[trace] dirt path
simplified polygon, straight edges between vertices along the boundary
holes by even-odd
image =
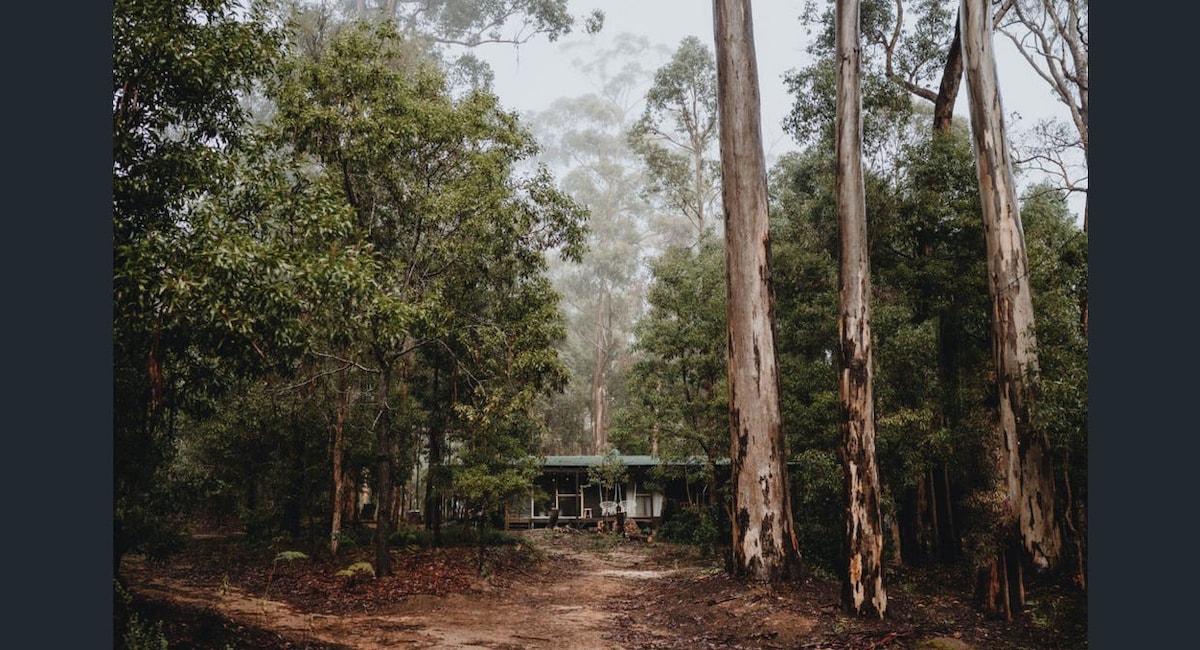
[[[164,622],[173,647],[203,650],[377,650],[385,648],[624,650],[740,650],[791,650],[799,648],[830,650],[912,650],[929,647],[1010,650],[1086,648],[1086,600],[1054,600],[1039,616],[1052,616],[1060,604],[1060,619],[989,620],[982,618],[950,574],[896,572],[889,587],[889,617],[885,620],[849,616],[841,610],[839,581],[812,577],[802,582],[768,585],[735,579],[691,547],[625,540],[609,535],[540,531],[518,532],[533,544],[492,551],[491,578],[479,578],[472,549],[396,550],[396,575],[382,580],[336,576],[353,559],[306,561],[277,569],[257,556],[242,557],[237,544],[199,545],[169,561],[152,565],[130,557],[121,571],[150,621]]]
[[[284,602],[269,600],[229,587],[217,589],[195,587],[175,579],[155,575],[145,567],[135,568],[137,591],[146,597],[171,600],[213,609],[239,623],[264,628],[292,639],[337,644],[368,650],[388,648],[439,648],[508,650],[522,648],[552,648],[568,650],[589,650],[614,646],[605,633],[635,633],[627,616],[616,617],[611,606],[615,601],[634,596],[649,584],[670,575],[684,575],[702,570],[699,566],[662,566],[652,560],[649,547],[638,544],[602,545],[598,536],[584,534],[566,543],[558,536],[542,531],[527,532],[547,555],[544,573],[497,588],[482,579],[470,593],[441,596],[414,595],[380,613],[329,615],[303,613]]]

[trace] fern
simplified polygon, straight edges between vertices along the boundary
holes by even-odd
[[[372,563],[361,561],[353,564],[348,567],[347,568],[337,572],[338,576],[352,577],[359,573],[370,574],[374,574],[374,569]]]
[[[297,551],[282,551],[275,556],[272,566],[262,598],[264,600],[266,599],[278,565],[280,561],[289,562],[301,559],[307,559],[308,557],[305,553]]]

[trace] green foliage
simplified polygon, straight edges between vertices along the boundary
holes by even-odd
[[[352,564],[346,568],[337,572],[337,576],[350,577],[355,577],[359,575],[374,576],[374,566],[369,562],[361,561]]]
[[[391,547],[402,547],[418,546],[427,547],[432,545],[432,531],[425,535],[426,531],[413,528],[402,527],[390,533],[388,542]]]
[[[454,523],[442,526],[440,546],[435,539],[433,531],[413,528],[402,528],[392,533],[389,539],[389,546],[401,548],[412,547],[425,549],[439,547],[465,547],[476,546],[499,547],[520,546],[524,544],[521,537],[490,527],[484,527],[481,532],[477,527]]]
[[[467,452],[478,476],[530,452],[533,427],[527,413],[533,396],[562,386],[564,373],[552,346],[564,334],[553,291],[544,277],[548,250],[577,259],[582,241],[584,209],[559,192],[546,169],[518,175],[516,165],[537,149],[531,136],[485,92],[452,99],[442,75],[414,45],[398,37],[394,24],[348,26],[325,33],[277,67],[282,33],[268,30],[255,12],[234,20],[228,3],[216,1],[191,12],[186,5],[118,3],[113,27],[118,52],[114,67],[115,225],[114,311],[117,555],[130,547],[150,547],[163,523],[177,527],[199,506],[219,516],[240,515],[256,538],[295,537],[304,524],[324,520],[330,504],[327,437],[335,427],[343,433],[346,477],[359,477],[372,454],[367,436],[377,424],[396,451],[402,481],[416,451],[415,431],[437,410],[450,423],[450,397],[461,387],[468,398],[455,415],[488,438],[508,437]],[[432,369],[469,378],[454,389],[403,399],[405,386],[371,386],[405,351],[436,340],[447,353]],[[237,100],[258,80],[275,108],[252,130]],[[496,500],[528,478],[521,474],[480,490]],[[548,5],[523,5],[560,29],[567,25]],[[394,418],[377,418],[384,400],[399,406]],[[181,171],[184,153],[198,173]],[[158,180],[180,174],[178,187]]]
[[[292,562],[298,560],[308,559],[308,555],[302,552],[296,551],[283,551],[276,554],[273,563],[286,562]]]
[[[700,522],[700,515],[685,510],[686,514],[678,514],[670,519],[663,519],[656,536],[659,541],[688,544],[692,543],[692,532]]]
[[[612,500],[617,500],[616,488],[625,482],[628,477],[628,468],[621,459],[619,449],[613,448],[606,452],[600,464],[588,468],[588,486],[599,486],[607,498],[611,490]]]
[[[715,60],[708,46],[694,35],[683,38],[669,62],[655,72],[653,84],[647,92],[643,115],[628,131],[629,146],[642,158],[647,170],[647,193],[662,198],[668,210],[681,214],[692,221],[689,237],[682,242],[690,244],[702,238],[720,219],[714,205],[719,195],[719,163],[714,152],[717,140],[717,97]]]
[[[542,35],[552,42],[573,31],[577,18],[569,13],[567,0],[497,0],[486,2],[471,0],[429,0],[418,4],[389,2],[363,3],[363,7],[380,18],[396,20],[401,33],[421,36],[441,45],[460,45],[472,47],[487,43],[509,43],[517,45]],[[602,11],[596,10],[584,18],[586,33],[597,33],[603,25],[604,15]]]
[[[692,508],[678,509],[673,506],[669,509],[664,506],[662,523],[656,532],[656,540],[689,545],[698,547],[706,558],[713,556],[720,545],[728,543],[731,529],[728,520],[720,509],[706,506]]]
[[[121,647],[127,650],[166,650],[168,646],[168,641],[164,633],[162,621],[151,622],[144,620],[140,614],[133,610],[133,596],[115,579],[114,586],[117,599],[117,609],[126,613],[124,630],[121,636],[122,642]]]
[[[865,0],[859,5],[864,146],[868,155],[895,134],[894,129],[912,116],[913,96],[920,96],[923,103],[936,95],[954,33],[955,14],[943,0],[916,0],[899,4],[885,0]],[[835,14],[832,0],[809,0],[801,18],[808,33],[818,32],[806,49],[816,63],[787,74],[784,81],[797,100],[785,123],[785,129],[803,144],[831,143],[835,112]]]
[[[148,621],[143,621],[138,614],[131,614],[125,633],[122,638],[123,646],[126,650],[166,650],[170,646],[163,630],[163,621],[156,621],[152,626]]]
[[[1033,186],[1024,194],[1021,209],[1022,222],[1025,230],[1034,302],[1040,373],[1035,388],[1034,416],[1036,424],[1046,435],[1054,455],[1058,498],[1064,510],[1064,533],[1069,553],[1086,563],[1088,483],[1088,344],[1081,310],[1087,300],[1088,268],[1088,235],[1075,224],[1061,192],[1043,184]]]
[[[113,14],[113,159],[114,239],[118,244],[134,241],[162,228],[170,228],[173,212],[201,192],[216,187],[221,178],[221,144],[235,143],[245,118],[238,101],[241,93],[270,68],[282,34],[270,28],[258,6],[245,15],[238,3],[231,0],[176,2],[165,0],[117,0]]]
[[[789,453],[792,457],[808,449],[833,451],[839,439],[838,420],[840,413],[834,352],[837,341],[837,260],[836,208],[833,202],[832,168],[827,156],[812,151],[783,157],[772,170],[770,178],[773,207],[772,246],[773,284],[776,295],[776,325],[781,387],[781,410]]]
[[[541,157],[561,175],[561,188],[577,201],[588,206],[590,214],[586,250],[578,265],[559,265],[554,268],[555,286],[563,297],[561,308],[567,323],[567,335],[559,348],[571,378],[562,396],[542,400],[539,409],[549,425],[544,453],[597,453],[594,436],[597,414],[601,414],[600,427],[604,428],[603,412],[616,413],[628,397],[619,376],[625,366],[633,322],[642,304],[637,279],[641,273],[652,210],[641,190],[646,179],[627,139],[629,99],[639,93],[646,76],[648,40],[625,36],[617,38],[616,45],[579,66],[579,72],[595,82],[596,93],[556,100],[550,108],[534,116],[532,122],[544,149]]]
[[[998,539],[997,528],[1010,518],[1011,512],[1006,506],[1007,494],[1002,490],[982,485],[966,494],[960,503],[964,526],[963,545],[963,555],[969,566],[976,570],[985,569],[994,561],[1002,546]]]
[[[841,462],[836,454],[826,451],[808,449],[794,455],[794,465],[789,473],[793,495],[794,528],[800,548],[808,564],[823,567],[832,571],[839,571],[843,544],[845,513]]]
[[[530,453],[535,425],[527,412],[535,396],[561,386],[564,376],[552,346],[563,335],[556,297],[545,277],[547,252],[579,257],[585,210],[554,188],[554,180],[544,168],[522,176],[516,165],[536,152],[536,144],[514,115],[501,110],[495,96],[477,90],[455,99],[442,74],[414,52],[413,44],[397,36],[394,24],[350,25],[331,37],[320,57],[291,59],[269,90],[278,107],[271,135],[292,147],[311,175],[336,185],[340,200],[355,217],[349,240],[368,244],[375,263],[369,270],[369,294],[336,317],[347,326],[336,356],[355,360],[357,367],[380,372],[385,382],[374,403],[382,416],[371,424],[381,446],[403,449],[403,467],[410,466],[416,440],[408,434],[422,422],[430,440],[430,483],[438,493],[451,488],[475,510],[486,513],[529,485],[529,471],[513,464]],[[451,440],[458,451],[452,460],[443,453]]]
[[[473,462],[475,458],[469,455],[464,455],[462,466],[456,468],[453,484],[455,494],[472,506],[472,510],[481,514],[489,514],[511,498],[528,494],[536,471],[533,467],[527,466],[506,467],[502,469],[481,461]],[[513,459],[518,463],[527,461]]]
[[[718,457],[724,454],[728,438],[728,405],[725,348],[725,303],[724,251],[719,241],[710,237],[694,248],[671,247],[651,265],[653,282],[647,293],[648,311],[636,327],[635,365],[628,377],[629,394],[638,396],[614,417],[618,440],[632,440],[645,445],[651,431],[657,435],[661,457],[684,458],[695,456]]]
[[[117,2],[113,9],[113,184],[114,552],[116,559],[127,550],[154,545],[153,539],[171,535],[181,513],[166,466],[176,451],[177,417],[195,407],[197,400],[220,391],[233,374],[218,367],[218,357],[251,359],[250,346],[240,348],[229,339],[248,331],[234,332],[232,313],[184,314],[171,293],[187,286],[189,301],[214,299],[213,285],[198,281],[210,260],[197,259],[188,246],[195,225],[194,206],[202,196],[227,186],[246,117],[238,99],[273,63],[281,35],[269,27],[257,9],[245,13],[232,1],[207,2]],[[214,257],[218,262],[238,257],[242,252],[235,248]]]
[[[792,109],[783,121],[784,130],[800,143],[819,146],[833,142],[836,111],[836,69],[833,58],[818,58],[815,63],[806,68],[790,71],[784,79],[788,91],[795,99]],[[877,75],[864,71],[862,92],[863,112],[863,151],[871,152],[895,137],[896,125],[905,123],[912,115],[913,107],[912,100],[904,89]],[[873,158],[868,154],[863,163],[870,164]]]
[[[243,522],[248,537],[255,541],[266,541],[281,533],[297,539],[303,531],[303,525],[327,507],[332,495],[327,466],[328,446],[327,426],[319,402],[296,392],[281,392],[265,382],[247,382],[237,391],[215,402],[213,415],[202,419],[188,419],[182,423],[187,435],[172,466],[175,476],[194,486],[196,509],[193,514],[227,518],[235,516]],[[351,413],[347,422],[356,424],[370,415]]]
[[[457,334],[464,337],[488,332],[489,321],[476,319],[480,306],[532,292],[534,277],[546,267],[542,252],[558,247],[567,255],[576,255],[582,233],[582,209],[555,190],[545,169],[524,178],[514,175],[515,163],[533,154],[537,146],[512,115],[501,111],[494,96],[476,91],[457,101],[448,95],[440,72],[411,56],[409,47],[386,24],[374,27],[354,26],[337,33],[320,59],[290,61],[271,93],[278,105],[276,131],[340,188],[341,199],[358,216],[353,238],[370,244],[377,261],[373,281],[376,288],[357,309],[367,330],[355,334],[388,359],[417,340]],[[455,294],[475,298],[466,305],[451,307]]]

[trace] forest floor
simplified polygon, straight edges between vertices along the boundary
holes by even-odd
[[[481,559],[475,548],[393,550],[394,576],[377,580],[366,573],[337,575],[355,562],[370,560],[369,548],[349,549],[336,558],[273,560],[274,553],[252,552],[237,538],[199,539],[165,561],[151,562],[140,556],[126,557],[121,574],[141,622],[160,622],[169,647],[226,650],[440,648],[504,650],[550,648],[562,650],[746,648],[781,649],[996,649],[1087,648],[1085,595],[1048,588],[1033,595],[1026,614],[1013,622],[986,620],[971,607],[970,586],[951,573],[922,570],[889,571],[887,620],[850,617],[840,609],[838,581],[814,576],[799,583],[771,586],[730,578],[715,559],[702,557],[695,548],[587,532],[534,530],[513,533],[524,540],[520,545],[488,548]]]

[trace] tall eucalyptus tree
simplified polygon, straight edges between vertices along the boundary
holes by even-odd
[[[1007,514],[1001,532],[1001,542],[1015,541],[1020,556],[1003,546],[984,583],[987,610],[1011,618],[1013,610],[1019,611],[1024,599],[1022,566],[1050,567],[1058,563],[1062,544],[1048,441],[1033,417],[1038,363],[1034,327],[1035,323],[1028,262],[998,84],[993,45],[990,3],[986,0],[963,0],[960,11],[973,139],[986,239],[993,347],[998,399],[998,476],[1006,494]]]
[[[716,72],[712,51],[694,35],[683,38],[669,62],[656,71],[653,84],[646,94],[646,103],[641,117],[630,130],[630,144],[646,164],[652,194],[662,198],[668,209],[681,213],[689,222],[692,231],[682,243],[692,244],[698,241],[715,225],[715,204],[719,196],[719,162],[713,153],[717,145]]]
[[[1082,228],[1085,234],[1088,230],[1089,90],[1089,13],[1087,0],[1005,0],[998,9],[994,20],[997,30],[1010,40],[1037,75],[1045,81],[1058,101],[1068,109],[1070,124],[1058,119],[1044,119],[1035,124],[1032,136],[1016,163],[1030,169],[1035,169],[1054,179],[1058,188],[1069,193],[1082,193],[1084,197]],[[1080,298],[1080,327],[1086,339],[1088,329],[1088,302],[1086,291]],[[1082,156],[1082,171],[1078,160]]]
[[[760,104],[750,0],[713,0],[718,88],[718,112],[726,241],[726,269],[730,450],[733,498],[731,571],[768,582],[798,577],[803,569],[794,529],[786,466],[787,456],[781,421],[778,367],[776,353],[766,170],[760,123]]]
[[[572,394],[574,404],[587,403],[586,441],[574,442],[574,450],[602,454],[607,450],[611,419],[622,383],[616,373],[622,359],[626,357],[633,324],[641,307],[645,278],[644,261],[651,236],[649,225],[651,210],[644,198],[645,175],[628,143],[628,131],[648,73],[644,65],[649,43],[645,38],[621,35],[613,49],[578,63],[581,72],[593,81],[596,91],[577,97],[562,98],[531,119],[543,148],[542,159],[560,174],[562,190],[589,209],[588,251],[579,265],[560,267],[557,279],[569,325],[566,355],[572,360]],[[558,431],[558,438],[569,442],[579,437],[574,432]]]
[[[836,14],[837,107],[836,134],[837,175],[836,188],[839,222],[839,390],[842,407],[842,452],[844,495],[846,502],[845,543],[847,551],[843,595],[846,605],[857,614],[873,614],[882,618],[886,612],[887,598],[883,582],[883,532],[880,514],[880,489],[875,450],[875,420],[873,386],[873,343],[871,333],[871,282],[862,158],[861,72],[859,34],[859,0],[838,0]]]

